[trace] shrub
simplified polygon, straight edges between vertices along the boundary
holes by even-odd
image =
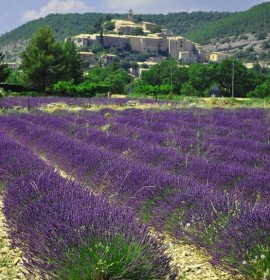
[[[170,93],[172,89],[170,85],[164,84],[166,85],[154,85],[156,86],[148,85],[136,86],[135,90],[135,94],[142,94],[155,96],[159,94],[166,94],[166,95]]]
[[[270,97],[270,84],[269,82],[265,82],[259,85],[252,91],[247,94],[247,97],[254,98],[252,97],[259,98],[263,98]]]

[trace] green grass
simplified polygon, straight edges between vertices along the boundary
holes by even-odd
[[[58,270],[56,272],[57,279],[64,279],[75,280],[79,279],[84,280],[95,280],[118,279],[158,279],[158,272],[151,261],[151,256],[146,255],[144,245],[139,244],[134,240],[125,241],[124,237],[118,235],[111,240],[103,238],[93,238],[88,242],[78,248],[70,248],[66,254],[65,258]]]

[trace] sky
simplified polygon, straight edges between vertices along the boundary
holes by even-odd
[[[0,0],[0,35],[10,31],[29,21],[43,17],[49,14],[58,13],[84,13],[91,12],[114,13],[126,13],[131,7],[135,14],[158,13],[166,14],[169,12],[181,12],[204,11],[229,11],[231,12],[247,10],[253,6],[261,3],[270,1],[264,0],[184,0],[105,0]]]

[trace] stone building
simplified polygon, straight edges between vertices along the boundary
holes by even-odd
[[[134,22],[134,13],[132,9],[130,9],[128,13],[128,21]]]
[[[114,32],[118,34],[104,34],[102,39],[100,34],[81,34],[73,37],[72,39],[77,47],[86,49],[99,44],[102,42],[104,47],[116,46],[120,49],[124,49],[128,48],[132,51],[140,53],[167,53],[174,59],[188,64],[195,63],[204,63],[210,61],[219,61],[227,57],[220,53],[210,53],[209,51],[205,50],[199,45],[181,36],[172,36],[171,32],[165,29],[160,33],[150,34],[150,29],[156,24],[146,22],[134,23],[134,12],[130,9],[128,13],[128,20],[112,20],[115,24],[115,28]],[[126,35],[122,33],[128,33],[136,28],[142,28],[145,35],[139,36]]]
[[[88,68],[89,68],[96,63],[96,59],[94,53],[92,52],[80,52],[80,55],[82,59],[88,66]]]

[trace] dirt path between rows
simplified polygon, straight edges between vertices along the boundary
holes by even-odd
[[[5,217],[3,213],[3,199],[4,198],[0,197],[0,279],[11,280],[22,280],[31,279],[23,274],[26,273],[27,275],[27,271],[23,264],[22,252],[17,248],[12,248],[9,241],[8,236],[6,225],[6,221]]]

